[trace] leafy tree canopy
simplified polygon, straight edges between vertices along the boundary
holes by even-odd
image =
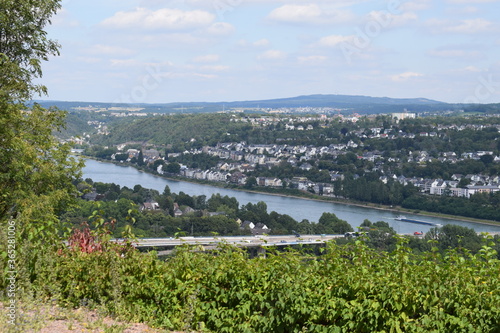
[[[0,204],[0,222],[5,224],[8,219],[15,219],[20,245],[27,240],[30,247],[36,248],[37,242],[44,243],[49,235],[55,236],[57,232],[57,214],[65,206],[73,200],[77,191],[73,181],[80,176],[81,163],[70,157],[70,145],[60,144],[52,134],[64,126],[64,113],[54,109],[45,109],[36,104],[30,107],[25,105],[35,95],[46,94],[46,89],[43,85],[35,84],[33,80],[42,77],[41,63],[53,55],[58,55],[59,44],[47,37],[47,33],[44,29],[50,22],[50,18],[60,7],[60,0],[26,1],[0,0],[0,186],[2,190]]]
[[[41,2],[28,1],[0,0],[0,95],[4,98],[21,101],[30,99],[33,93],[43,94],[47,92],[46,87],[33,83],[33,79],[42,77],[41,63],[48,60],[50,55],[59,55],[59,43],[47,38],[47,33],[44,29],[46,25],[50,24],[50,19],[61,6],[60,0],[49,0]]]

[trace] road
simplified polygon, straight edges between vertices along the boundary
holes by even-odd
[[[317,244],[326,242],[336,238],[344,237],[344,235],[302,235],[299,237],[293,235],[267,236],[261,235],[255,236],[207,237],[190,237],[168,238],[149,238],[141,239],[134,243],[135,246],[139,248],[150,247],[169,247],[187,244],[191,245],[214,246],[221,244],[229,244],[244,247],[255,247],[278,246],[283,246],[301,244]]]
[[[301,244],[305,245],[320,244],[327,242],[334,239],[346,237],[343,235],[302,235],[298,236],[292,235],[259,235],[255,236],[222,236],[206,237],[152,238],[143,238],[132,244],[138,248],[163,248],[167,251],[159,251],[163,253],[170,253],[176,246],[185,245],[200,245],[206,250],[217,248],[220,244],[228,244],[240,247],[255,247],[259,248],[275,246],[287,246]],[[418,235],[416,234],[403,234],[401,235],[412,236],[423,238],[425,234]],[[119,238],[114,241],[120,241]]]

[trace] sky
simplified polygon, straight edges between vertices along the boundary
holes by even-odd
[[[420,0],[416,1],[394,0],[158,0],[63,0],[61,9],[47,28],[49,38],[57,40],[61,45],[60,55],[43,64],[44,75],[40,81],[48,87],[49,95],[43,99],[71,101],[126,103],[213,102],[269,99],[314,94],[360,95],[399,98],[426,98],[453,103],[500,103],[500,0]]]

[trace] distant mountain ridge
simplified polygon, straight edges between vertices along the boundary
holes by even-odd
[[[226,105],[233,105],[233,104],[246,106],[250,104],[254,105],[256,103],[263,105],[291,105],[289,104],[304,106],[320,106],[348,105],[371,104],[405,105],[420,105],[447,104],[443,102],[422,98],[400,98],[378,97],[374,97],[359,95],[346,95],[324,94],[316,94],[312,95],[304,95],[295,97],[264,100],[227,102]]]
[[[416,112],[441,110],[444,108],[449,108],[453,105],[442,102],[425,98],[401,98],[375,97],[356,95],[314,94],[286,98],[270,99],[265,100],[206,102],[184,102],[162,103],[146,103],[124,104],[96,102],[41,101],[36,101],[44,106],[56,106],[62,109],[67,109],[92,105],[93,106],[105,108],[130,106],[139,106],[145,109],[145,111],[158,112],[179,112],[179,109],[192,113],[195,108],[199,110],[194,112],[208,112],[219,111],[223,109],[240,108],[288,108],[311,107],[325,107],[345,109],[363,113],[399,112],[405,109]]]

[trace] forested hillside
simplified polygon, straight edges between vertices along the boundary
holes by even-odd
[[[144,119],[140,119],[120,124],[113,128],[110,134],[101,138],[97,138],[96,142],[100,142],[108,144],[113,144],[130,141],[146,142],[163,145],[190,142],[197,146],[214,144],[220,141],[233,140],[241,140],[240,133],[251,129],[251,125],[240,123],[234,123],[230,122],[231,116],[218,114],[207,114],[203,115],[188,115],[166,116],[158,116]]]

